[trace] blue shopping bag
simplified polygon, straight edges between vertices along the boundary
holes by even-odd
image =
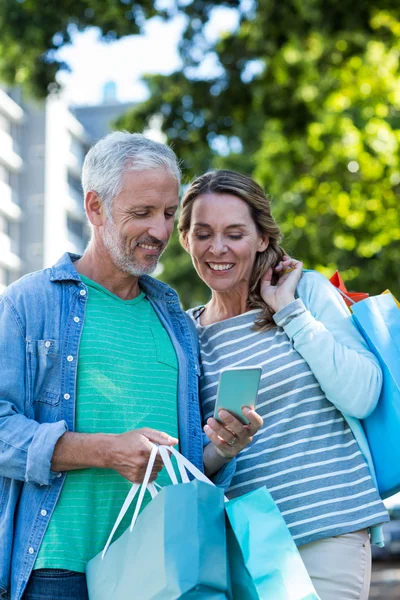
[[[367,298],[352,306],[353,319],[368,345],[370,349],[378,359],[383,373],[383,386],[377,406],[370,416],[361,421],[366,435],[375,468],[379,492],[382,498],[387,498],[400,490],[400,340],[400,311],[391,293]]]
[[[230,526],[227,530],[228,556],[231,581],[232,600],[319,600],[319,599],[289,530],[281,514],[272,497],[264,486],[256,490],[227,502],[225,508]]]
[[[141,488],[132,526],[114,542],[108,541],[104,551],[89,561],[86,567],[86,575],[90,600],[174,600],[179,598],[222,600],[228,598],[229,583],[226,553],[226,535],[223,491],[215,486],[196,480],[190,481],[181,473],[185,482],[180,484],[173,478],[174,485],[167,486],[156,495],[139,516],[140,505],[148,482],[148,477]],[[130,496],[124,504],[116,524],[121,521],[139,486],[134,485]],[[148,475],[152,472],[149,461]],[[112,535],[116,529],[114,525]]]

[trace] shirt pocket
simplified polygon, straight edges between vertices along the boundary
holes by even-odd
[[[178,362],[175,350],[170,337],[167,332],[162,326],[158,327],[150,326],[151,335],[155,345],[157,361],[161,363],[169,366],[176,370],[178,369]]]
[[[31,403],[39,403],[56,406],[60,403],[60,394],[61,368],[60,349],[58,340],[50,339],[44,340],[32,340],[27,342],[28,366],[28,373]]]

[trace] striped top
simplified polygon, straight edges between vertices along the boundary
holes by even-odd
[[[120,433],[143,427],[158,429],[176,437],[178,433],[177,410],[177,383],[178,367],[176,354],[169,337],[150,303],[143,293],[131,300],[123,300],[89,279],[81,277],[88,288],[88,296],[85,321],[80,344],[77,376],[76,431],[87,433]],[[34,568],[58,568],[84,572],[86,562],[102,550],[126,496],[132,485],[114,470],[92,468],[68,472],[61,494],[42,542]],[[121,523],[114,540],[129,526],[135,502]],[[162,485],[170,483],[167,473],[162,472],[156,481]]]
[[[264,427],[253,437],[253,442],[238,455],[236,471],[227,493],[230,499],[266,485],[287,523],[294,539],[299,546],[322,538],[343,534],[386,521],[387,512],[373,484],[367,464],[350,429],[341,413],[326,397],[307,363],[294,348],[284,329],[277,327],[266,332],[254,331],[253,326],[259,311],[255,310],[204,327],[199,324],[198,309],[190,310],[199,334],[202,364],[201,399],[204,421],[213,414],[220,369],[229,367],[261,366],[262,373],[256,411],[264,418]],[[295,302],[292,317],[305,308],[300,300]]]

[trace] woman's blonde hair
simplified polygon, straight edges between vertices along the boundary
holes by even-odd
[[[265,251],[257,253],[250,282],[248,301],[248,309],[262,309],[262,313],[255,323],[255,329],[265,331],[275,326],[272,316],[273,312],[265,303],[260,294],[260,283],[261,279],[269,267],[274,268],[282,259],[285,251],[278,245],[282,235],[278,226],[272,217],[269,200],[261,187],[248,176],[237,172],[226,170],[210,171],[197,178],[191,183],[182,200],[178,226],[180,243],[185,248],[187,235],[190,229],[193,204],[197,197],[204,194],[231,194],[243,200],[249,207],[251,215],[258,231],[263,236],[268,236],[269,244]],[[272,282],[274,285],[278,278],[277,274],[273,271]]]

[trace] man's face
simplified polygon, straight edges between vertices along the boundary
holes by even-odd
[[[173,230],[175,213],[178,207],[178,184],[175,178],[164,169],[141,171],[125,171],[122,178],[122,192],[114,198],[112,208],[112,217],[108,217],[103,226],[103,242],[113,264],[122,272],[137,276],[153,272],[162,253],[165,249]]]

